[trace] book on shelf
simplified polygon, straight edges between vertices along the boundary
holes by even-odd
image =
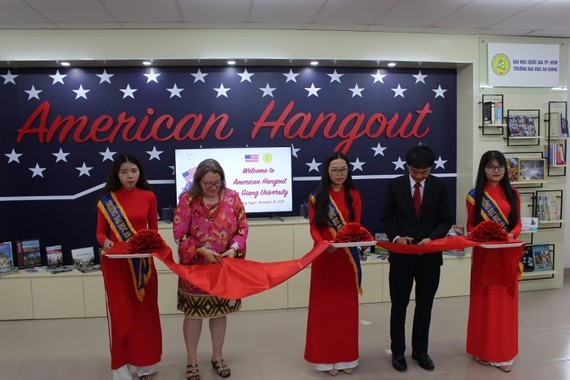
[[[560,220],[561,218],[561,204],[560,199],[558,196],[550,194],[551,195],[546,195],[546,199],[547,217],[550,220]]]
[[[553,138],[559,138],[563,137],[562,124],[562,113],[560,112],[551,112],[546,114],[546,120],[548,121],[549,125],[549,136]]]
[[[534,271],[548,271],[554,269],[553,252],[550,248],[550,246],[546,244],[542,245],[533,245],[532,247],[533,257]]]
[[[561,143],[552,143],[549,145],[545,145],[544,154],[545,159],[548,159],[549,165],[554,166],[561,166],[566,164],[566,153],[565,144]]]
[[[69,266],[65,265],[60,265],[62,266],[52,267],[47,267],[46,269],[48,273],[54,274],[63,273],[73,271],[73,268]]]
[[[556,164],[559,165],[565,165],[566,163],[566,148],[564,144],[558,144],[557,148]]]
[[[507,131],[509,137],[538,137],[538,133],[535,121],[535,115],[508,115],[508,126]]]
[[[5,242],[0,242],[0,276],[12,273],[18,270],[14,263],[14,258],[12,248],[12,243],[9,241]]]
[[[519,180],[519,161],[517,157],[506,157],[507,167],[507,171],[510,183],[511,182],[518,182]]]
[[[534,232],[538,231],[538,218],[534,217],[521,217],[521,219],[522,231],[529,232]]]
[[[386,248],[380,247],[375,245],[375,246],[371,247],[373,248],[373,253],[376,257],[380,259],[385,260],[389,257],[389,253]],[[385,233],[376,232],[374,235],[376,241],[380,241],[387,242],[389,241],[387,234]]]
[[[546,218],[545,203],[543,199],[543,195],[537,195],[536,202],[537,200],[536,207],[536,214],[539,221],[543,221],[547,219]]]
[[[502,124],[503,120],[503,103],[501,102],[497,102],[495,103],[494,112],[494,123],[497,124]]]
[[[20,272],[18,271],[20,270],[16,267],[15,267],[10,270],[6,271],[0,271],[0,277],[12,274]]]
[[[54,245],[52,246],[47,246],[45,247],[47,262],[47,266],[48,268],[62,266],[63,264],[63,257],[62,246],[60,245]]]
[[[565,165],[566,163],[566,155],[565,148],[564,144],[560,143],[556,144],[552,144],[552,150],[551,150],[553,154],[552,157],[552,161],[553,165]]]
[[[24,239],[15,241],[18,263],[18,268],[30,268],[37,267],[41,266],[41,260],[40,243],[39,239]]]
[[[48,264],[46,269],[49,273],[54,274],[69,272],[73,270],[70,266],[64,265],[62,246],[60,245],[54,245],[50,246],[45,247],[47,259],[47,264]]]
[[[534,270],[534,263],[533,246],[531,245],[525,245],[521,259],[521,263],[523,264],[523,272],[533,272]]]
[[[463,236],[465,235],[464,226],[462,225],[452,225],[450,229],[447,234],[447,236]],[[465,256],[465,249],[455,249],[451,250],[443,251],[443,254],[460,257]]]
[[[484,126],[485,125],[503,124],[503,103],[500,101],[487,101],[482,104],[482,112]]]
[[[93,247],[86,247],[82,248],[72,249],[71,251],[74,267],[81,272],[86,273],[96,271],[100,269],[99,265],[95,265],[95,256]]]
[[[484,102],[482,107],[483,119],[484,124],[492,124],[494,123],[493,116],[493,102]]]
[[[537,216],[539,221],[559,221],[561,218],[561,200],[558,195],[550,194],[542,194],[537,196]]]
[[[34,267],[30,267],[24,268],[25,271],[29,273],[36,273],[43,272],[46,270],[42,267],[40,266],[36,266]]]

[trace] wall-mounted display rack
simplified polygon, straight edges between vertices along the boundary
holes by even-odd
[[[554,229],[561,228],[564,222],[563,215],[563,209],[564,205],[563,200],[563,190],[537,190],[536,192],[534,210],[534,216],[538,218],[539,225],[539,229]]]
[[[502,94],[483,94],[481,103],[481,113],[480,128],[482,132],[482,135],[503,135],[506,124],[504,124],[504,98]]]
[[[566,175],[567,159],[567,142],[569,137],[567,103],[566,101],[548,101],[548,111],[545,116],[545,123],[547,127],[545,133],[545,140],[544,155],[547,160],[547,175],[550,177],[562,177]]]
[[[521,262],[523,265],[522,281],[553,278],[557,271],[554,270],[555,258],[555,244],[526,244],[524,250]]]
[[[510,109],[507,111],[506,124],[506,136],[507,146],[540,146],[540,110],[536,109]]]
[[[530,152],[504,152],[507,162],[506,175],[508,175],[512,186],[524,188],[542,188],[547,181],[546,166],[546,161],[543,157],[543,152],[532,151]]]

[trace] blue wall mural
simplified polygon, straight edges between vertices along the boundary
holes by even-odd
[[[422,143],[433,147],[437,158],[432,173],[447,179],[453,211],[456,206],[456,71],[443,69],[416,69],[261,67],[141,67],[0,69],[0,213],[2,220],[0,242],[39,237],[42,247],[62,243],[67,264],[71,263],[70,249],[95,245],[96,201],[114,156],[118,152],[133,152],[139,157],[158,197],[159,209],[176,205],[174,178],[174,149],[237,147],[292,146],[294,206],[303,203],[318,183],[323,159],[332,151],[341,151],[349,156],[353,176],[364,198],[363,224],[372,232],[382,231],[378,223],[386,180],[405,173],[405,153],[409,147]],[[298,215],[300,209],[296,206],[289,215]]]

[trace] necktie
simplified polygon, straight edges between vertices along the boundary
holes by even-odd
[[[413,198],[415,211],[417,216],[419,217],[420,213],[421,201],[421,195],[420,190],[421,184],[417,181],[414,186]]]

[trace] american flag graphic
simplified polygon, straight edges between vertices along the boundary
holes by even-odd
[[[191,181],[192,181],[197,168],[198,167],[191,167],[186,171],[182,173],[182,175],[184,179],[187,183],[191,183]]]
[[[95,244],[96,201],[114,157],[120,152],[132,152],[139,157],[159,201],[159,209],[177,204],[174,180],[174,149],[286,146],[292,147],[294,205],[303,203],[318,184],[324,158],[333,151],[342,151],[348,156],[353,177],[364,199],[363,225],[373,232],[381,232],[378,221],[386,179],[405,173],[405,153],[410,146],[422,143],[433,147],[437,159],[432,172],[446,179],[455,210],[456,153],[456,71],[446,69],[384,69],[360,67],[196,67],[18,68],[0,68],[0,213],[3,219],[0,242],[39,237],[42,246],[62,244],[66,261],[70,263],[70,250]],[[299,215],[296,207],[290,214]]]
[[[245,162],[259,162],[259,155],[255,154],[249,154],[245,155]]]

